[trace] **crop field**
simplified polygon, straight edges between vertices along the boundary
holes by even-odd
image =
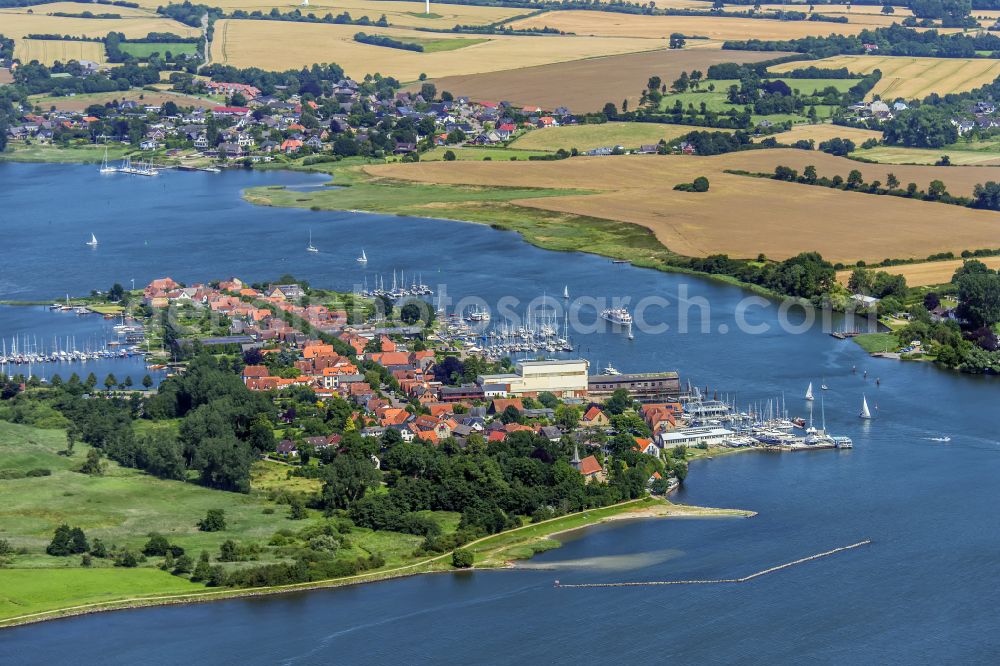
[[[761,252],[774,259],[786,258],[802,251],[816,250],[832,261],[881,260],[890,246],[895,257],[925,257],[933,252],[995,246],[997,213],[887,196],[876,196],[724,173],[727,169],[767,172],[779,163],[799,168],[814,163],[821,175],[844,174],[855,167],[883,180],[888,169],[822,154],[790,149],[735,153],[711,157],[659,156],[581,157],[551,162],[468,162],[457,168],[449,162],[366,166],[365,171],[376,176],[421,182],[480,186],[549,188],[545,197],[514,200],[515,205],[547,211],[632,223],[650,229],[661,243],[673,251],[693,257],[723,252],[736,257],[753,257]],[[949,167],[893,167],[903,184],[911,180],[924,184],[939,177],[956,193],[971,191],[972,183],[1000,179],[1000,169]],[[673,185],[704,175],[711,181],[710,191],[699,194],[673,191]],[[552,188],[591,191],[595,194],[550,195]],[[941,219],[947,214],[949,232],[941,234]]]
[[[517,8],[443,4],[434,4],[430,15],[424,14],[425,4],[421,1],[389,0],[310,0],[308,8],[293,0],[213,0],[211,6],[220,7],[228,13],[237,10],[269,12],[273,7],[283,12],[299,9],[305,13],[313,13],[320,17],[330,12],[335,16],[347,11],[354,18],[368,16],[373,22],[384,14],[391,26],[412,27],[424,27],[449,30],[456,24],[471,25],[489,24],[527,13],[529,9]],[[157,6],[163,4],[162,0],[137,0],[143,7],[155,10]]]
[[[756,38],[766,40],[774,40],[834,34],[856,34],[868,26],[857,24],[843,24],[803,21],[785,21],[758,19],[702,16],[653,16],[579,10],[570,10],[545,13],[511,22],[514,29],[549,27],[576,34],[609,37],[662,38],[676,32],[691,36],[705,37],[711,40],[724,40]],[[701,40],[688,40],[688,48],[702,44]]]
[[[5,8],[2,13],[18,13],[38,15],[47,15],[55,13],[82,13],[88,11],[96,15],[103,14],[117,14],[123,17],[147,17],[155,15],[156,3],[149,9],[97,4],[89,2],[54,2],[45,4],[20,7]]]
[[[708,80],[702,81],[698,90],[680,93],[670,93],[663,96],[660,106],[662,110],[672,109],[679,100],[685,109],[690,105],[698,109],[702,103],[706,104],[706,109],[722,113],[731,110],[743,111],[745,104],[733,104],[728,101],[727,92],[730,86],[738,84],[737,80]],[[774,77],[774,80],[782,80],[791,88],[807,95],[831,86],[843,92],[856,83],[858,79],[798,79]],[[828,118],[834,109],[825,105],[816,105],[819,118]],[[785,117],[794,120],[805,120],[805,115],[786,115]],[[775,116],[767,116],[773,121],[780,119]],[[665,80],[665,84],[670,85],[671,80]],[[711,91],[708,86],[714,86]]]
[[[183,37],[198,37],[199,30],[162,17],[145,16],[117,19],[88,19],[48,16],[37,13],[32,14],[11,10],[0,10],[0,34],[17,40],[28,34],[52,34],[91,37],[104,37],[110,32],[123,32],[127,38],[144,37],[150,32],[170,32]],[[114,6],[108,6],[107,13],[114,13]],[[106,5],[91,5],[92,8],[104,8]],[[100,13],[99,9],[90,9],[96,13]]]
[[[632,106],[636,103],[650,76],[656,75],[669,82],[677,78],[681,72],[696,69],[706,70],[709,65],[730,62],[756,62],[786,55],[780,52],[773,53],[699,49],[695,50],[663,50],[607,57],[594,57],[550,65],[512,69],[484,74],[446,77],[434,81],[439,90],[447,90],[456,95],[465,95],[476,100],[498,101],[506,100],[519,105],[536,105],[549,110],[563,105],[576,113],[600,110],[606,102],[612,101],[617,105],[627,98]]]
[[[908,286],[913,287],[938,285],[950,282],[952,277],[957,269],[961,268],[965,260],[959,259],[943,261],[923,262],[904,265],[872,268],[873,270],[882,271],[892,274],[905,276]],[[1000,257],[980,257],[976,259],[992,269],[1000,269]],[[852,270],[838,271],[837,278],[841,283],[846,284],[850,277]]]
[[[800,140],[814,140],[817,145],[821,142],[836,138],[849,139],[859,146],[867,140],[872,139],[880,140],[883,134],[879,131],[840,126],[827,123],[820,124],[798,124],[788,131],[772,135],[780,142],[790,144]]]
[[[449,150],[456,155],[456,160],[463,161],[502,160],[527,160],[533,156],[541,156],[550,155],[552,151],[542,150],[532,150],[509,148],[493,147],[453,146],[443,147],[439,146],[421,155],[421,161],[438,161],[443,160],[444,154]]]
[[[146,58],[154,52],[164,54],[168,51],[175,55],[180,54],[193,54],[197,53],[198,46],[196,43],[182,42],[168,42],[166,43],[121,43],[119,47],[121,51],[128,53],[138,58]]]
[[[106,54],[104,43],[70,41],[17,39],[15,43],[15,57],[26,63],[36,60],[41,64],[50,65],[57,61],[65,63],[70,60],[88,60],[99,63],[104,63]]]
[[[70,96],[32,96],[29,101],[45,110],[49,110],[53,106],[59,110],[68,111],[82,111],[92,104],[104,104],[114,101],[120,102],[130,100],[143,104],[161,105],[167,101],[173,101],[180,107],[190,106],[208,108],[216,106],[217,102],[207,99],[177,93],[165,92],[156,92],[134,89],[129,91],[117,91],[81,94]]]
[[[920,99],[932,93],[944,94],[968,91],[993,81],[1000,73],[1000,60],[980,59],[880,56],[837,56],[809,63],[817,67],[830,68],[846,67],[853,73],[867,74],[876,69],[882,70],[882,78],[866,98],[871,100],[877,95],[884,99]],[[802,67],[802,63],[784,63],[770,68],[770,72],[779,73]]]
[[[927,149],[880,145],[871,149],[858,151],[853,155],[884,164],[935,164],[942,156],[947,155],[952,165],[974,165],[993,166],[1000,165],[1000,147],[989,149],[970,149],[966,148],[961,144],[935,149]]]
[[[610,123],[565,126],[532,130],[519,138],[511,144],[512,148],[551,151],[576,148],[582,151],[605,146],[613,147],[619,145],[628,148],[637,148],[644,144],[657,144],[662,138],[668,141],[697,129],[689,126],[651,123]]]
[[[458,35],[449,35],[448,39],[467,39],[470,45],[458,51],[416,52],[354,42],[353,36],[361,29],[357,26],[240,20],[225,20],[217,23],[212,48],[212,60],[241,67],[260,66],[276,69],[294,68],[319,62],[337,62],[350,75],[359,79],[368,73],[377,72],[395,77],[402,81],[415,81],[421,73],[434,77],[479,73],[575,60],[603,55],[627,53],[665,47],[666,40],[639,40],[624,38],[601,38],[562,36],[496,36]],[[412,39],[433,39],[428,33],[408,29],[374,28],[366,31],[405,41]],[[282,44],[279,50],[273,44]]]

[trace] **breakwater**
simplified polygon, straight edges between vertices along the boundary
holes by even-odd
[[[819,553],[765,569],[740,578],[692,580],[656,581],[645,581],[610,583],[589,583],[565,584],[555,581],[555,587],[564,588],[596,588],[677,585],[699,585],[745,583],[757,578],[785,569],[871,544],[872,539],[866,539],[862,541]]]

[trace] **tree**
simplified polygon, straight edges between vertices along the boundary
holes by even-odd
[[[109,373],[106,377],[104,381],[104,385],[108,391],[115,387],[118,383],[118,382],[113,373]]]
[[[163,556],[170,552],[170,545],[167,539],[162,535],[154,532],[143,548],[143,554],[149,556]]]
[[[612,119],[616,118],[618,114],[616,106],[611,102],[607,102],[603,108],[603,113],[608,119]]]
[[[946,185],[940,180],[933,180],[929,185],[927,193],[927,198],[934,200],[939,199],[947,195]]]
[[[79,472],[93,476],[103,476],[105,469],[105,465],[102,459],[100,450],[96,448],[92,448],[88,451],[86,459],[80,468]]]
[[[804,169],[802,179],[804,183],[811,184],[815,184],[818,178],[816,167],[813,165],[807,165]]]
[[[1000,275],[990,272],[970,272],[960,275],[957,281],[959,289],[958,298],[959,303],[956,312],[958,316],[965,320],[969,328],[974,330],[986,326],[993,326],[1000,321]]]
[[[473,566],[474,560],[473,552],[463,548],[459,548],[454,551],[452,555],[452,566],[456,568],[469,568]]]
[[[290,508],[288,516],[290,520],[300,520],[305,519],[308,515],[305,504],[299,496],[292,499],[289,505]]]
[[[687,72],[681,72],[680,76],[672,83],[672,89],[676,92],[680,93],[684,92],[688,89],[689,85],[689,78]]]
[[[226,527],[225,513],[223,509],[209,509],[206,514],[206,517],[197,523],[199,530],[207,532],[225,531]]]
[[[91,544],[90,553],[92,556],[100,558],[105,558],[109,555],[106,546],[99,538],[95,538]]]
[[[55,556],[66,556],[74,554],[81,554],[89,550],[86,538],[83,531],[79,527],[71,528],[65,523],[56,528],[53,538],[46,549],[47,554]]]
[[[202,550],[200,554],[199,560],[192,573],[191,580],[196,582],[201,581],[207,581],[210,574],[210,570],[209,557],[207,551]]]
[[[572,431],[578,426],[581,415],[579,407],[570,405],[560,405],[555,409],[556,421],[557,424],[566,431]]]
[[[175,575],[183,575],[191,572],[194,565],[192,558],[185,554],[176,559],[172,573]]]
[[[381,479],[381,475],[369,458],[360,454],[346,453],[338,456],[329,464],[322,468],[324,483],[321,493],[321,503],[328,509],[344,509],[363,497],[368,489],[377,486]]]
[[[886,178],[886,184],[887,188],[891,191],[896,189],[900,186],[900,182],[894,173],[890,172]]]
[[[863,175],[859,170],[855,169],[851,170],[846,181],[848,188],[855,189],[859,187],[863,184]]]
[[[647,86],[647,90],[655,91],[659,90],[662,83],[660,76],[652,76],[648,78]]]
[[[455,153],[451,150],[447,150],[443,155],[443,161],[455,161],[456,157]]]
[[[881,13],[886,15],[890,15],[894,14],[894,8],[890,2],[886,0],[881,9]]]
[[[848,282],[848,289],[851,293],[868,295],[872,293],[873,283],[873,279],[870,271],[864,269],[859,267],[854,269]]]
[[[991,210],[1000,210],[1000,183],[992,181],[988,181],[984,184],[977,184],[974,189],[974,196],[973,207]]]
[[[695,178],[692,184],[694,192],[705,192],[709,190],[709,181],[705,176],[700,176]]]
[[[685,36],[681,33],[671,33],[669,40],[669,45],[668,43],[670,49],[683,49],[686,44],[686,40]]]
[[[149,374],[145,374],[142,380],[142,385],[146,390],[150,389],[153,385],[153,379]]]
[[[632,406],[632,399],[626,389],[616,389],[608,400],[604,404],[605,410],[613,415],[622,414],[624,411]]]
[[[437,96],[437,91],[436,86],[432,83],[426,82],[421,85],[420,94],[423,99],[428,102],[432,102]]]

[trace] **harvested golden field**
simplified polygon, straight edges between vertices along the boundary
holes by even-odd
[[[652,123],[638,123],[611,122],[600,124],[575,125],[537,129],[526,133],[511,144],[511,148],[531,150],[555,151],[561,148],[568,149],[576,148],[582,151],[604,146],[613,147],[620,145],[626,148],[637,148],[644,144],[657,144],[661,139],[670,140],[688,133],[695,129],[690,126]]]
[[[996,150],[960,149],[963,144],[956,146],[951,146],[938,149],[927,149],[880,145],[872,149],[856,151],[855,156],[883,164],[936,164],[943,155],[947,155],[952,165],[971,165],[994,166],[1000,165],[1000,151]]]
[[[662,50],[618,56],[585,59],[558,64],[521,68],[476,75],[446,77],[435,80],[438,90],[447,90],[456,95],[464,95],[476,100],[498,101],[506,100],[518,105],[536,105],[550,110],[562,105],[577,113],[600,110],[606,102],[613,101],[617,106],[627,97],[632,105],[637,101],[650,76],[656,74],[666,81],[673,81],[684,71],[699,69],[704,71],[709,65],[730,62],[756,62],[786,55],[780,52],[727,51],[702,49],[686,50]]]
[[[710,157],[658,156],[581,157],[551,162],[487,162],[394,164],[365,167],[374,176],[432,183],[549,188],[577,188],[597,192],[593,194],[519,200],[515,204],[546,210],[633,223],[649,228],[666,247],[683,255],[700,256],[721,252],[737,257],[754,257],[760,253],[778,259],[815,249],[832,261],[878,261],[886,256],[916,258],[942,251],[994,246],[1000,229],[1000,215],[991,212],[886,196],[876,196],[725,173],[728,168],[763,172],[778,164],[816,163],[820,173],[845,172],[856,164],[840,158],[790,149],[744,152]],[[915,180],[949,179],[952,190],[961,191],[964,183],[1000,178],[1000,169],[907,167]],[[712,182],[709,193],[674,192],[673,185],[704,175]]]
[[[653,16],[581,10],[549,12],[511,22],[515,29],[550,27],[580,35],[590,35],[604,37],[667,38],[675,31],[690,36],[706,37],[713,40],[726,40],[756,38],[766,40],[774,40],[834,34],[856,34],[867,27],[863,25],[841,24],[804,21],[788,21],[700,16]],[[688,47],[699,45],[700,40],[688,40]]]
[[[19,39],[28,34],[53,34],[92,37],[104,37],[110,32],[123,32],[127,38],[144,37],[150,32],[170,32],[183,37],[197,37],[200,31],[170,19],[148,16],[117,19],[88,19],[48,16],[37,13],[31,14],[10,10],[0,10],[0,33],[10,38]],[[113,13],[113,6],[108,6],[107,13]],[[104,5],[92,5],[96,8],[107,7]],[[100,13],[99,9],[91,9],[96,13]]]
[[[817,145],[821,142],[836,138],[849,139],[859,146],[868,139],[882,140],[882,132],[835,125],[827,123],[820,124],[802,124],[794,125],[791,130],[772,135],[780,142],[790,144],[800,140],[814,140]]]
[[[240,9],[250,12],[259,10],[267,14],[273,7],[284,13],[297,8],[306,13],[313,13],[320,17],[330,12],[335,16],[347,11],[354,18],[367,16],[374,21],[384,14],[392,26],[415,27],[428,27],[440,29],[451,29],[455,24],[472,25],[488,24],[526,13],[525,9],[513,8],[443,4],[434,3],[430,16],[424,14],[424,1],[382,0],[310,0],[308,8],[300,6],[300,2],[275,0],[214,0],[210,5],[220,7],[228,13]],[[155,10],[157,6],[163,4],[162,0],[138,0],[142,6]]]
[[[17,39],[15,43],[15,57],[26,63],[36,60],[41,64],[50,65],[57,61],[65,63],[71,60],[88,60],[99,63],[104,63],[106,53],[103,43],[91,42],[19,39]]]
[[[819,67],[834,68],[847,67],[850,72],[866,74],[876,69],[881,69],[883,77],[866,98],[871,100],[876,94],[885,100],[904,99],[920,99],[932,93],[945,94],[962,92],[974,89],[992,81],[1000,75],[1000,60],[990,59],[974,59],[889,56],[836,56],[809,63]],[[782,73],[801,67],[802,63],[785,63],[769,68],[772,73]]]
[[[212,60],[241,67],[257,66],[279,69],[295,68],[315,63],[334,62],[342,66],[349,75],[356,78],[375,72],[393,76],[402,81],[415,81],[421,73],[434,77],[479,73],[575,60],[599,56],[634,52],[666,47],[666,40],[638,40],[626,38],[599,38],[568,36],[510,36],[442,34],[441,39],[470,40],[470,46],[454,50],[424,53],[358,43],[352,38],[359,30],[402,40],[411,39],[427,40],[438,37],[432,33],[406,29],[244,20],[225,20],[217,22],[212,48]]]
[[[88,11],[94,14],[117,14],[123,17],[140,16],[138,17],[149,16],[155,12],[156,5],[149,9],[96,4],[88,2],[54,2],[40,5],[6,8],[1,13],[19,13],[39,15],[47,15],[58,12],[67,13],[80,13]]]
[[[959,259],[945,261],[923,262],[905,265],[885,267],[871,267],[876,271],[883,271],[891,274],[904,276],[909,287],[928,286],[948,283],[957,269],[961,267],[965,260]],[[993,269],[1000,269],[1000,256],[975,258]],[[837,280],[846,286],[851,274],[851,269],[837,272]]]

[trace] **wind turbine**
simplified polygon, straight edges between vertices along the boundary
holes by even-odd
[[[430,0],[425,0],[425,14],[429,15],[431,13],[430,10]]]

